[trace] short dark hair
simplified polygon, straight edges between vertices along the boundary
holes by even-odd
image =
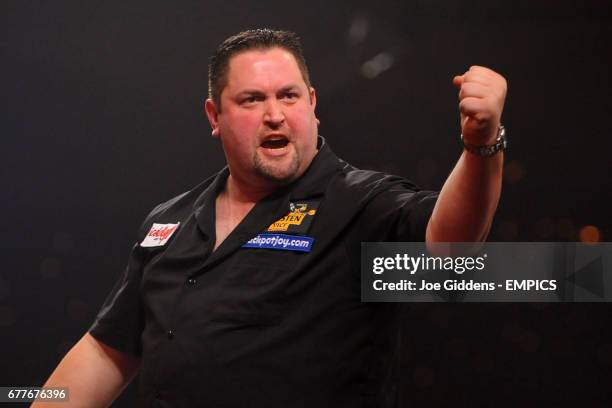
[[[265,50],[273,48],[281,48],[290,52],[295,58],[304,80],[308,88],[310,88],[310,83],[309,74],[299,37],[293,32],[263,28],[243,31],[228,38],[221,43],[217,49],[215,54],[209,59],[208,74],[208,97],[213,100],[219,112],[221,110],[220,97],[222,91],[227,84],[227,73],[231,57],[241,52],[255,49],[260,50]]]

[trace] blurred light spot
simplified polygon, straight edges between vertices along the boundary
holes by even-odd
[[[49,278],[51,279],[59,277],[61,270],[61,265],[58,259],[54,258],[45,258],[41,263],[40,268],[40,272],[43,278]]]
[[[434,382],[434,378],[435,374],[433,369],[428,367],[416,367],[413,378],[416,386],[420,388],[424,388],[432,386]]]
[[[601,238],[601,234],[599,229],[596,226],[590,225],[582,227],[579,233],[579,237],[581,242],[589,242],[591,243],[596,242],[600,242]]]
[[[394,60],[392,55],[388,52],[382,52],[364,63],[361,68],[361,72],[363,76],[369,79],[373,79],[379,75],[383,72],[389,69],[393,64]]]
[[[68,315],[72,320],[77,321],[83,321],[88,319],[89,310],[89,306],[83,300],[73,299],[68,302],[67,309]]]
[[[552,218],[546,217],[537,221],[534,228],[536,234],[538,238],[550,238],[553,236],[555,227]]]
[[[516,183],[522,179],[524,175],[524,169],[522,165],[516,160],[511,160],[513,161],[508,162],[505,167],[503,172],[504,178],[508,183]]]
[[[16,322],[17,318],[15,311],[9,306],[8,306],[2,305],[4,306],[0,306],[0,327],[7,327],[12,325]]]
[[[416,175],[417,183],[423,186],[432,183],[434,177],[436,173],[436,163],[433,159],[429,157],[425,157],[417,162],[416,169]]]
[[[355,45],[363,41],[368,34],[369,24],[368,20],[363,16],[355,16],[352,20],[349,28],[348,35],[348,40],[350,45]]]
[[[562,219],[558,222],[557,226],[557,230],[560,237],[571,241],[575,241],[576,237],[576,231],[572,219]]]
[[[57,251],[63,253],[68,253],[73,250],[75,245],[73,237],[69,233],[63,232],[59,232],[54,235],[53,240],[53,248]]]
[[[505,241],[512,241],[517,239],[519,230],[517,223],[513,221],[502,221],[498,226],[497,230],[497,234],[499,238]]]

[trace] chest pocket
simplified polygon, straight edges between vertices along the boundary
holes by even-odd
[[[239,326],[264,326],[278,324],[292,308],[292,301],[287,295],[287,288],[295,277],[295,267],[299,256],[304,254],[288,251],[283,251],[267,249],[248,249],[242,248],[226,271],[223,280],[221,301],[215,306],[215,320]]]

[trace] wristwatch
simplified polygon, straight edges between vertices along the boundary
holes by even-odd
[[[481,146],[468,144],[464,142],[463,134],[461,134],[461,139],[465,149],[470,152],[476,155],[483,157],[490,157],[501,151],[506,150],[508,142],[507,141],[505,127],[500,124],[497,135],[496,143],[492,145],[485,145]]]

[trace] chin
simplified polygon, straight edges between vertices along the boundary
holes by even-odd
[[[261,161],[257,156],[255,162],[255,172],[263,178],[276,184],[284,185],[290,183],[299,177],[300,163],[299,159],[296,154],[290,158],[288,163],[268,163]]]
[[[285,185],[290,183],[299,177],[297,170],[293,171],[290,169],[284,170],[286,169],[257,168],[257,172],[260,176],[268,181],[281,185]]]
[[[300,176],[299,171],[299,163],[293,161],[289,166],[285,166],[281,167],[277,166],[265,166],[257,167],[256,169],[260,176],[261,176],[267,180],[279,184],[284,185],[290,183],[295,180]]]

